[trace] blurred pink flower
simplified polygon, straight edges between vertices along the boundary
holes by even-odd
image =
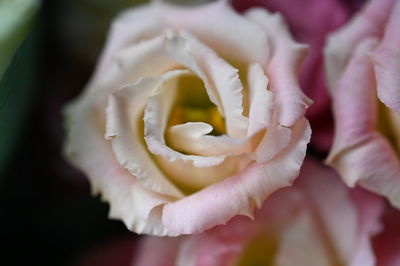
[[[240,11],[256,6],[261,6],[273,11],[281,13],[287,21],[292,33],[297,41],[308,44],[310,49],[301,68],[300,77],[301,87],[305,92],[314,102],[307,111],[307,116],[310,121],[313,131],[311,143],[314,147],[321,151],[328,151],[332,143],[333,133],[333,121],[331,112],[330,99],[327,91],[324,73],[323,62],[322,49],[325,43],[327,34],[333,30],[344,24],[349,17],[351,12],[350,8],[344,4],[344,1],[336,0],[232,0],[233,5]]]
[[[283,189],[273,194],[256,214],[255,222],[246,217],[236,217],[223,226],[219,226],[201,234],[178,238],[168,238],[146,237],[139,246],[136,258],[132,265],[137,266],[151,265],[155,266],[168,265],[218,266],[233,265],[288,265],[305,266],[316,265],[320,266],[333,265],[372,266],[377,264],[372,247],[371,238],[381,229],[380,218],[383,208],[382,199],[362,189],[348,189],[340,180],[334,171],[308,158],[304,163],[300,176],[293,187]]]
[[[397,208],[400,208],[400,162],[399,158],[400,144],[400,10],[400,1],[390,0],[372,0],[344,27],[331,35],[325,50],[327,78],[333,100],[334,114],[336,123],[334,144],[326,162],[332,166],[338,171],[345,182],[350,186],[358,184],[369,190],[384,196]]]

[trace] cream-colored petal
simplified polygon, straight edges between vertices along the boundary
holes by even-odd
[[[265,74],[262,68],[259,64],[250,64],[248,71],[248,83],[250,107],[249,116],[249,125],[247,133],[247,136],[250,136],[264,129],[271,124],[272,120],[273,108],[273,93],[268,90],[268,78]]]
[[[167,50],[172,58],[189,68],[203,80],[211,101],[216,104],[219,110],[226,120],[227,133],[234,138],[243,138],[247,135],[248,119],[243,116],[243,107],[242,103],[243,99],[242,90],[243,88],[239,78],[238,71],[221,58],[213,51],[199,41],[193,36],[187,32],[183,31],[178,35],[174,36],[167,40],[166,45]]]
[[[139,131],[141,127],[142,113],[149,98],[158,87],[162,86],[163,82],[180,73],[180,71],[171,71],[162,76],[142,79],[131,85],[123,87],[119,90],[110,95],[106,115],[107,120],[106,129],[106,138],[111,140],[112,148],[119,163],[136,177],[145,186],[155,191],[168,195],[177,197],[181,197],[182,193],[167,179],[154,162],[151,157],[143,140],[143,133]]]
[[[201,122],[188,122],[188,123],[176,125],[169,128],[168,133],[167,133],[169,145],[175,149],[180,150],[188,154],[196,154],[204,156],[236,155],[243,153],[251,153],[253,150],[253,142],[255,142],[256,137],[243,139],[237,139],[224,135],[219,136],[207,135],[212,132],[213,129],[211,125]]]

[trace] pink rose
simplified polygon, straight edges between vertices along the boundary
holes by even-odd
[[[336,124],[334,144],[327,161],[332,166],[337,169],[345,182],[350,186],[358,184],[369,190],[384,196],[396,207],[400,209],[400,163],[399,156],[400,118],[399,114],[400,110],[400,1],[388,0],[372,0],[343,28],[331,35],[325,49],[327,77],[333,100],[333,105]]]
[[[256,220],[252,221],[245,217],[237,217],[228,222],[225,226],[218,226],[202,234],[176,238],[167,238],[149,237],[145,238],[135,253],[137,257],[131,265],[138,266],[151,265],[155,266],[168,265],[218,266],[233,265],[286,265],[290,266],[331,265],[372,266],[377,262],[372,245],[372,237],[381,230],[380,217],[383,210],[382,199],[362,189],[348,189],[340,180],[333,171],[309,159],[303,166],[301,174],[293,187],[283,189],[270,196],[261,209],[256,212]]]
[[[122,219],[128,228],[134,232],[158,235],[174,235],[196,233],[226,222],[236,215],[252,216],[255,206],[261,206],[266,197],[278,189],[290,185],[295,179],[302,164],[311,132],[304,114],[310,101],[298,87],[297,72],[306,50],[305,46],[293,41],[281,16],[259,9],[248,10],[242,17],[222,0],[208,5],[187,8],[156,3],[125,11],[113,23],[108,42],[92,78],[84,92],[66,110],[68,137],[65,144],[66,155],[72,163],[86,173],[90,180],[95,194],[101,193],[103,199],[111,203],[110,217]]]

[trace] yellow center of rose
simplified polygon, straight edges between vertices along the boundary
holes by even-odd
[[[392,144],[392,146],[399,157],[400,157],[400,115],[395,112],[387,107],[382,103],[378,99],[378,112],[377,123],[378,131],[386,137],[388,141]]]
[[[210,101],[203,84],[202,80],[194,75],[183,75],[178,82],[178,97],[174,106],[171,112],[168,127],[179,124],[183,124],[187,122],[204,122],[211,125],[213,128],[212,135],[222,135],[226,133],[225,124],[225,119],[220,114],[217,107]]]

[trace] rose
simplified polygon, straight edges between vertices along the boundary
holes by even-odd
[[[370,190],[386,197],[395,207],[400,208],[400,168],[398,140],[400,132],[400,89],[400,41],[399,37],[400,13],[400,2],[389,0],[373,0],[367,4],[359,14],[352,19],[348,25],[331,35],[325,51],[327,75],[334,104],[333,106],[336,124],[334,144],[327,161],[331,165],[336,168],[346,183],[351,186],[358,184]]]
[[[251,216],[255,206],[260,206],[266,197],[279,188],[290,185],[298,174],[310,136],[310,127],[303,115],[309,102],[298,86],[297,71],[306,48],[292,40],[281,17],[259,9],[252,10],[241,16],[233,11],[224,0],[208,5],[186,8],[159,3],[125,11],[113,24],[108,43],[93,77],[82,95],[66,108],[68,137],[65,145],[66,155],[71,162],[87,174],[92,184],[94,193],[101,193],[103,198],[110,202],[110,217],[122,219],[128,228],[135,232],[159,235],[175,235],[199,232],[227,221],[237,214]],[[239,67],[239,72],[231,64]]]
[[[316,265],[320,266],[329,265],[377,265],[372,245],[372,238],[380,229],[380,216],[383,210],[382,200],[373,194],[359,188],[350,190],[344,185],[333,171],[311,160],[304,162],[300,176],[296,181],[294,186],[278,191],[266,200],[262,208],[256,214],[256,220],[252,221],[244,217],[236,217],[223,226],[218,226],[201,234],[177,238],[166,238],[150,237],[144,238],[135,253],[137,257],[132,264],[136,266],[149,265],[200,265],[205,266],[246,265]],[[158,257],[153,254],[163,254]]]
[[[345,3],[345,1],[335,0],[299,0],[295,1],[291,0],[233,0],[232,3],[238,10],[243,10],[255,6],[262,6],[266,8],[280,13],[284,16],[293,35],[296,41],[307,44],[310,48],[302,66],[300,72],[300,84],[306,95],[310,97],[314,102],[307,111],[306,116],[309,120],[313,131],[313,135],[310,144],[320,151],[328,152],[331,146],[333,138],[333,120],[331,110],[330,98],[326,88],[325,75],[323,64],[323,59],[322,50],[324,46],[326,37],[328,33],[344,24],[350,16],[350,8]]]

